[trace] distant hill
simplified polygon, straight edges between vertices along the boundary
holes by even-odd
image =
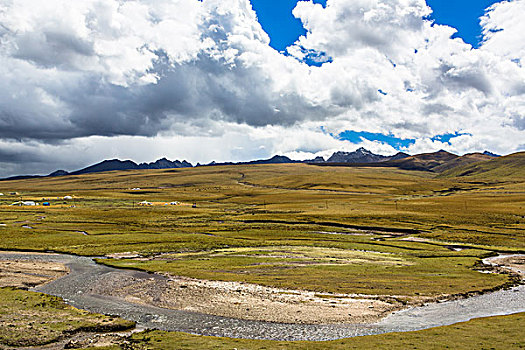
[[[101,162],[73,172],[69,172],[62,170],[58,170],[48,175],[27,175],[15,176],[3,179],[0,180],[16,180],[49,177],[54,177],[70,175],[78,175],[92,173],[111,171],[124,170],[156,169],[186,168],[192,167],[192,164],[186,161],[170,161],[165,158],[163,158],[151,163],[142,163],[138,164],[130,160],[122,161],[117,159],[109,160],[105,160]]]
[[[489,178],[518,178],[522,179],[525,178],[525,152],[519,152],[507,156],[497,157],[491,157],[490,160],[479,162],[473,164],[460,166],[445,171],[441,176],[448,177],[466,177]]]
[[[371,162],[342,162],[332,163],[328,161],[322,164],[317,164],[324,166],[340,166],[363,167],[392,167],[405,170],[428,171],[434,171],[434,169],[442,165],[459,157],[458,156],[442,150],[437,152],[421,154],[412,156],[404,153],[399,153],[394,156],[390,157],[383,156],[383,160]]]
[[[279,164],[292,163],[296,163],[300,161],[291,160],[289,157],[277,155],[269,159],[263,160],[258,160],[247,162],[241,164]]]
[[[405,158],[410,156],[407,153],[400,152],[393,156],[385,156],[376,154],[362,147],[352,152],[336,152],[325,162],[330,163],[371,163],[380,162]]]
[[[393,157],[379,156],[383,158],[368,156],[368,151],[365,150],[360,152],[366,156],[351,158],[346,162],[342,162],[332,163],[328,161],[317,165],[330,166],[351,166],[380,167],[393,167],[405,170],[426,171],[440,173],[459,167],[466,166],[471,164],[493,160],[498,156],[489,152],[481,153],[475,153],[467,154],[463,156],[459,156],[446,151],[442,150],[436,152],[419,154],[411,156],[404,153],[399,153]],[[351,159],[360,159],[365,161],[359,162],[352,162]],[[373,158],[374,160],[382,159],[384,160],[372,162]]]
[[[400,152],[393,156],[385,156],[377,154],[363,148],[359,148],[358,150],[351,152],[347,152],[339,151],[334,153],[326,160],[322,157],[317,157],[313,159],[301,161],[293,160],[286,156],[276,155],[269,159],[260,160],[256,160],[248,162],[234,163],[213,163],[209,165],[220,165],[243,164],[274,164],[297,163],[317,164],[330,163],[373,163],[405,158],[411,156],[405,153]]]
[[[431,153],[425,153],[407,157],[378,164],[384,166],[395,167],[406,170],[430,171],[429,172],[441,173],[448,170],[463,166],[495,159],[496,155],[489,155],[490,152],[482,153],[472,153],[459,156],[443,150]]]
[[[441,173],[446,171],[452,169],[463,166],[466,166],[475,163],[487,161],[494,159],[494,156],[488,155],[484,153],[470,153],[453,159],[433,168],[432,171]]]
[[[460,157],[456,155],[443,150],[437,152],[420,154],[401,159],[390,161],[388,165],[391,166],[406,170],[434,171],[434,169]]]
[[[165,158],[161,159],[151,163],[142,163],[138,164],[134,162],[129,160],[123,161],[117,159],[109,160],[105,160],[101,162],[83,169],[69,173],[71,175],[76,175],[99,172],[122,170],[156,169],[160,169],[183,168],[192,167],[192,165],[185,161],[170,161]]]
[[[400,152],[392,156],[387,156],[376,154],[364,148],[360,148],[352,152],[335,152],[326,160],[320,156],[314,159],[301,161],[293,160],[286,156],[276,155],[268,159],[257,160],[246,162],[227,162],[221,163],[211,162],[206,166],[231,165],[269,164],[305,163],[322,166],[339,166],[394,167],[407,170],[427,171],[446,174],[443,176],[467,176],[484,172],[493,171],[479,163],[499,161],[499,163],[492,163],[494,167],[503,166],[509,171],[498,170],[505,174],[524,170],[521,166],[519,155],[525,152],[515,154],[511,161],[506,160],[512,156],[501,157],[490,152],[467,154],[461,157],[443,150],[437,152],[412,155]],[[14,180],[71,175],[77,175],[109,171],[128,170],[155,169],[190,168],[192,164],[186,161],[173,161],[163,158],[154,162],[138,164],[130,160],[122,161],[118,159],[107,160],[70,173],[63,170],[58,170],[46,176],[34,175],[27,175],[15,176],[0,180]]]
[[[45,176],[37,175],[20,175],[18,176],[14,176],[2,179],[0,179],[0,181],[7,180],[18,180],[31,179],[44,177]]]
[[[410,157],[410,155],[406,153],[402,152],[399,152],[393,156],[387,158],[390,158],[387,160],[397,160],[404,159]]]
[[[322,163],[326,162],[324,158],[320,156],[317,157],[313,159],[302,161],[305,163]]]
[[[137,169],[138,165],[132,161],[128,160],[127,161],[123,161],[116,159],[111,160],[105,160],[101,162],[85,168],[72,172],[66,175],[76,175],[92,173],[109,171],[120,170],[124,170]]]
[[[496,154],[489,151],[484,151],[483,154],[486,155],[493,157],[500,157],[501,155]]]
[[[63,170],[58,170],[48,175],[49,177],[64,176],[70,174],[67,171]]]
[[[147,163],[142,163],[138,165],[139,170],[140,169],[161,169],[182,168],[188,168],[193,167],[192,164],[184,160],[182,162],[177,160],[173,161],[168,160],[165,158],[163,158],[156,161],[157,162]]]
[[[257,160],[246,162],[217,162],[213,161],[205,165],[197,164],[197,166],[216,166],[235,165],[239,165],[262,164],[276,164],[299,163],[302,161],[292,160],[288,157],[279,155],[276,155],[271,158],[267,159]]]

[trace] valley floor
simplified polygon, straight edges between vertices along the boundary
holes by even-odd
[[[520,175],[445,177],[430,173],[386,168],[324,168],[299,164],[282,165],[226,166],[148,171],[131,171],[0,182],[0,192],[19,194],[3,196],[0,201],[0,249],[66,253],[102,257],[99,262],[111,266],[155,273],[153,280],[121,279],[98,285],[101,292],[141,303],[244,319],[303,324],[341,323],[368,323],[407,306],[435,300],[460,298],[499,289],[516,283],[519,277],[510,273],[485,274],[481,261],[493,255],[523,253],[525,249],[525,181]],[[58,301],[36,301],[13,287],[28,288],[68,273],[65,266],[12,261],[0,263],[0,286],[14,301],[0,303],[5,309],[2,317],[16,316],[16,309],[58,307]],[[145,332],[126,337],[138,348],[170,348],[167,339],[192,347],[229,348],[316,348],[361,345],[366,348],[364,340],[353,339],[329,343],[273,343],[192,336],[177,333]],[[518,331],[511,320],[523,325],[522,315],[493,319],[502,326],[500,335],[490,327],[486,341],[465,343],[474,346],[505,344],[510,347],[523,346],[522,332]],[[403,339],[433,339],[439,344],[449,345],[444,332],[428,330],[411,334],[366,337],[368,344],[378,344],[375,339],[388,339],[393,348],[398,344],[411,345]],[[442,328],[460,338],[470,339],[469,333],[493,321],[476,320],[462,326]],[[43,320],[33,322],[32,328],[45,328],[57,338],[65,328],[55,327],[48,312]],[[15,207],[9,205],[21,197],[26,200],[49,201],[51,206]],[[23,325],[3,322],[0,326],[8,334],[22,334]],[[521,261],[499,261],[522,270]],[[142,200],[157,204],[152,206],[137,207]],[[168,205],[176,202],[196,205]],[[82,327],[71,332],[83,332]]]

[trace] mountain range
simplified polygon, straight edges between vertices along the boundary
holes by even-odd
[[[392,156],[379,155],[363,148],[360,148],[352,152],[345,152],[339,151],[334,153],[326,160],[320,156],[314,159],[301,161],[293,160],[285,156],[277,155],[271,158],[246,162],[232,163],[234,162],[220,163],[212,162],[205,165],[198,164],[195,166],[209,166],[230,165],[304,163],[322,166],[342,166],[395,167],[400,169],[426,171],[438,173],[450,172],[454,169],[492,160],[500,156],[489,152],[468,154],[460,156],[441,150],[437,152],[412,155],[400,152]],[[121,170],[160,169],[185,168],[194,167],[191,163],[184,161],[173,161],[163,158],[154,162],[138,164],[130,160],[122,161],[118,159],[106,160],[79,170],[71,172],[58,170],[46,176],[34,175],[26,175],[10,177],[2,180],[13,180],[44,177],[52,177],[70,175],[77,175],[101,172]],[[474,171],[467,168],[465,172]]]
[[[34,178],[45,177],[51,177],[71,175],[78,175],[101,172],[123,170],[157,169],[187,168],[192,167],[192,164],[184,160],[182,162],[177,160],[173,161],[167,160],[165,157],[154,162],[148,163],[142,163],[138,164],[130,160],[122,161],[118,159],[109,160],[105,160],[101,162],[76,171],[70,172],[63,170],[58,170],[46,176],[34,175],[26,175],[10,177],[2,180],[14,180]]]
[[[183,168],[187,168],[192,167],[192,164],[184,160],[182,162],[177,160],[173,161],[168,160],[165,158],[163,158],[151,163],[142,163],[138,164],[134,162],[129,160],[123,161],[116,159],[110,160],[106,160],[96,164],[80,170],[74,172],[68,173],[71,175],[76,175],[99,172],[119,170],[129,170],[152,169],[162,169]]]
[[[402,152],[397,153],[393,156],[386,156],[375,154],[362,147],[353,152],[341,152],[343,151],[336,152],[325,162],[330,163],[373,163],[394,160],[403,159],[411,156],[410,155]]]
[[[384,160],[372,162],[327,162],[318,165],[329,166],[348,166],[355,167],[359,166],[376,167],[393,167],[405,170],[425,171],[439,173],[458,167],[480,162],[487,161],[497,158],[498,156],[489,152],[479,153],[472,153],[459,156],[443,150],[435,152],[419,154],[411,156],[404,153],[399,153],[391,157],[386,157],[382,156]]]

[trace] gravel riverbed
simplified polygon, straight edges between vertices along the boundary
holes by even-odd
[[[365,335],[417,330],[462,322],[474,318],[525,312],[525,286],[521,285],[508,290],[502,290],[465,299],[429,304],[396,312],[375,323],[361,324],[293,324],[248,320],[210,315],[202,313],[167,309],[148,305],[130,298],[125,299],[100,293],[102,283],[106,284],[125,279],[151,281],[156,279],[165,280],[165,276],[137,271],[117,269],[97,264],[90,258],[58,254],[9,253],[4,252],[0,254],[0,260],[7,260],[49,262],[64,264],[70,270],[69,274],[32,290],[62,297],[66,302],[78,308],[100,313],[115,315],[137,322],[137,327],[173,331],[180,331],[194,334],[240,338],[282,340],[306,340],[315,341],[330,340]]]

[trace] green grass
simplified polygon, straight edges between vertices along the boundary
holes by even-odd
[[[477,292],[499,287],[509,282],[508,275],[482,274],[474,270],[482,258],[496,252],[525,252],[525,180],[506,165],[504,158],[502,170],[480,169],[484,174],[456,178],[449,174],[437,177],[430,173],[405,171],[391,168],[369,168],[319,167],[300,164],[204,167],[185,169],[115,172],[62,177],[0,182],[0,193],[20,192],[17,196],[6,195],[0,198],[0,225],[0,249],[53,251],[92,256],[126,252],[136,252],[153,259],[141,262],[129,259],[105,260],[107,264],[209,279],[250,282],[270,286],[326,292],[401,295],[409,299],[424,296]],[[523,325],[523,315],[474,321],[459,325],[412,333],[367,337],[324,343],[277,343],[198,337],[176,333],[148,332],[134,336],[138,346],[149,348],[264,348],[376,348],[388,343],[389,348],[488,348],[492,347],[513,348],[523,345],[522,333],[515,327]],[[26,304],[29,311],[43,315],[42,326],[31,323],[41,341],[52,341],[64,331],[55,320],[56,314],[31,302],[33,295]],[[57,300],[54,309],[64,313],[63,319],[74,318],[73,329],[91,318],[77,310],[59,309]],[[52,207],[10,207],[10,203],[21,199],[41,201],[47,197]],[[156,202],[179,201],[190,205],[173,206],[136,207],[141,200]],[[9,327],[1,323],[2,332],[12,331],[20,337],[27,332],[24,323]],[[446,246],[451,243],[462,244],[467,250],[453,251]],[[411,229],[419,232],[388,234],[389,229]],[[427,242],[405,241],[408,236],[431,240]],[[0,307],[15,308],[11,302],[1,300]],[[75,201],[62,201],[64,195],[75,195]],[[160,260],[158,253],[171,253]],[[198,208],[190,208],[195,201]],[[142,191],[131,191],[138,186]]]
[[[0,288],[0,344],[11,346],[38,346],[54,342],[63,337],[82,331],[102,332],[124,330],[134,327],[134,322],[123,320],[119,318],[89,313],[66,305],[60,298],[13,288]]]
[[[482,274],[472,269],[478,258],[457,256],[416,258],[408,255],[389,253],[380,254],[330,248],[306,247],[266,247],[264,248],[245,248],[203,252],[196,254],[173,254],[154,260],[112,259],[98,261],[111,266],[163,272],[202,279],[245,282],[274,287],[336,293],[383,295],[400,295],[409,297],[422,296],[437,296],[443,294],[459,294],[493,289],[508,282],[508,275]]]
[[[278,165],[272,166],[217,167],[161,171],[124,172],[0,183],[0,190],[7,192],[15,188],[27,198],[48,198],[71,194],[76,195],[75,208],[53,206],[49,208],[28,208],[0,207],[0,220],[6,223],[28,220],[35,221],[37,215],[46,215],[46,219],[36,223],[36,230],[71,233],[79,229],[93,235],[107,235],[128,234],[139,236],[146,234],[243,231],[252,228],[254,224],[245,224],[245,220],[280,220],[298,222],[331,222],[364,226],[368,225],[426,230],[426,236],[475,244],[507,246],[522,250],[525,246],[525,182],[491,181],[470,183],[454,179],[436,179],[425,173],[376,168],[324,168],[302,165]],[[160,202],[181,201],[189,203],[198,202],[198,208],[178,207],[133,208],[133,204],[145,199]],[[0,203],[8,204],[19,198],[6,196]],[[271,230],[274,224],[258,224],[261,229]],[[141,187],[146,191],[130,192],[131,187]],[[282,228],[290,231],[295,230],[293,224]],[[54,238],[50,238],[45,244],[52,245]],[[246,186],[237,182],[242,181],[254,186]],[[126,237],[121,237],[120,241],[126,243]]]
[[[483,257],[496,251],[525,251],[525,183],[504,178],[471,182],[453,178],[436,178],[430,173],[403,171],[390,168],[337,168],[290,164],[284,165],[235,166],[149,171],[127,171],[19,181],[0,182],[0,192],[18,191],[23,198],[61,198],[65,195],[74,195],[76,200],[65,205],[62,199],[51,200],[52,206],[35,208],[2,206],[20,198],[6,196],[0,201],[0,222],[8,226],[0,226],[0,249],[53,251],[87,255],[102,255],[125,252],[136,252],[146,256],[169,252],[195,252],[207,257],[181,256],[165,262],[106,261],[111,264],[172,273],[200,278],[244,281],[280,287],[371,294],[435,295],[441,293],[453,294],[490,289],[508,282],[507,276],[481,274],[471,269]],[[249,257],[236,254],[216,255],[221,249],[248,248],[254,251],[261,247],[288,247],[293,250],[317,248],[332,253],[340,249],[352,254],[364,250],[370,256],[387,253],[404,264],[385,265],[363,260],[330,264],[320,261],[313,263],[304,256],[297,259],[278,259],[253,253]],[[434,240],[434,243],[409,242],[382,232],[390,228],[419,230],[420,233],[404,234]],[[156,202],[178,201],[189,204],[197,201],[198,207],[182,206],[133,207],[141,200]],[[461,243],[473,249],[456,252],[446,249],[446,242]],[[355,235],[328,235],[319,231],[336,231]],[[142,191],[130,191],[139,186]],[[22,228],[27,224],[35,229]]]

